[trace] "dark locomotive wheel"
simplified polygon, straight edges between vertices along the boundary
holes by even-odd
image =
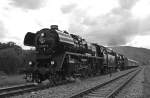
[[[30,74],[26,74],[26,81],[28,82],[32,82],[33,81],[33,77],[31,72]]]
[[[50,74],[48,79],[49,81],[49,85],[51,86],[55,86],[56,84],[56,83],[55,79],[56,81],[55,76],[56,75]]]
[[[40,76],[40,74],[35,74],[33,80],[33,81],[37,83],[41,83],[42,82]]]
[[[39,79],[36,79],[37,84],[38,83],[41,83],[42,82],[41,79],[37,78]]]

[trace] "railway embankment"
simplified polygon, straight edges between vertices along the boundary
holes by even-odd
[[[75,83],[67,84],[59,86],[37,91],[16,96],[11,97],[14,98],[21,98],[19,97],[26,98],[30,98],[31,96],[36,98],[37,97],[41,98],[44,97],[50,97],[55,98],[53,97],[59,98],[63,97],[65,98],[65,96],[70,95],[70,94],[75,92],[81,89],[84,89],[90,86],[94,85],[98,82],[101,81],[101,82],[106,80],[107,79],[111,79],[116,76],[121,74],[124,72],[119,72],[119,74],[117,73],[113,73],[111,78],[109,74],[104,76],[96,77],[84,80],[85,81],[78,81]],[[150,98],[150,66],[146,65],[148,66],[143,67],[143,68],[138,75],[137,75],[123,88],[115,98]]]
[[[27,93],[25,94],[12,97],[13,98],[32,98],[30,97],[37,98],[65,98],[71,94],[73,94],[79,91],[92,87],[100,83],[102,83],[106,81],[114,78],[121,75],[122,74],[124,74],[132,70],[131,68],[131,70],[123,71],[117,73],[113,73],[111,77],[110,76],[109,74],[107,75],[96,77],[92,78],[77,82],[63,85],[55,87],[49,88],[50,89],[40,90],[35,92]]]

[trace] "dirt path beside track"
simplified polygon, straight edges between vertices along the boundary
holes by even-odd
[[[143,91],[144,95],[144,98],[150,98],[150,65],[147,65],[146,69],[145,67],[144,76],[144,93]]]

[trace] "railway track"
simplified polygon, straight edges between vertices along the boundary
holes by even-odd
[[[50,86],[44,85],[36,85],[32,83],[32,84],[21,85],[8,87],[4,88],[0,88],[0,98],[3,98],[15,95],[18,95],[28,92],[40,90],[48,88]],[[64,97],[67,98],[78,98],[82,97],[88,98],[92,98],[92,95],[95,98],[94,96],[98,96],[97,92],[98,93],[100,94],[100,92],[95,91],[103,87],[104,90],[104,86],[111,84],[113,83],[111,82],[117,81],[117,80],[122,78],[122,80],[126,80],[128,79],[123,79],[123,77],[127,76],[125,77],[129,77],[127,75],[131,74],[133,77],[133,72],[135,77],[136,74],[135,73],[139,72],[134,70],[133,70],[129,72],[120,76],[115,78],[116,79],[111,79],[105,82],[106,83],[101,83],[101,84],[94,87],[89,88],[83,91],[80,91],[76,93],[69,95],[69,97]],[[110,98],[115,95],[118,90],[125,85],[123,84],[122,86],[120,85],[112,91],[110,92],[108,92],[107,97],[108,98]],[[105,92],[107,91],[102,90]],[[104,95],[106,95],[105,93]],[[86,97],[85,96],[86,94]]]
[[[8,87],[0,88],[0,98],[3,97],[1,98],[5,97],[3,98],[11,96],[18,95],[26,93],[33,91],[36,91],[46,89],[50,87],[54,87],[48,84],[39,84],[37,85],[33,83],[28,83],[30,84],[25,84],[13,86]],[[66,82],[66,81],[62,83],[58,83],[57,85],[54,86],[58,86],[64,84],[71,83],[73,82]]]
[[[120,90],[132,79],[139,73],[141,69],[140,70],[139,68],[135,70],[120,76],[114,79],[111,79],[103,83],[97,85],[93,87],[88,88],[84,90],[77,92],[66,97],[69,98],[115,98],[116,95],[119,91]]]
[[[11,96],[17,94],[19,94],[31,91],[36,89],[36,85],[32,83],[30,84],[25,84],[19,85],[8,87],[0,88],[0,98],[3,98]]]

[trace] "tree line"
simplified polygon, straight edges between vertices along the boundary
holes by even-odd
[[[20,73],[21,70],[28,66],[28,62],[31,60],[34,60],[35,56],[35,51],[33,50],[24,50],[18,45],[17,45],[13,42],[10,42],[6,43],[0,43],[0,73],[11,74],[16,74]]]

